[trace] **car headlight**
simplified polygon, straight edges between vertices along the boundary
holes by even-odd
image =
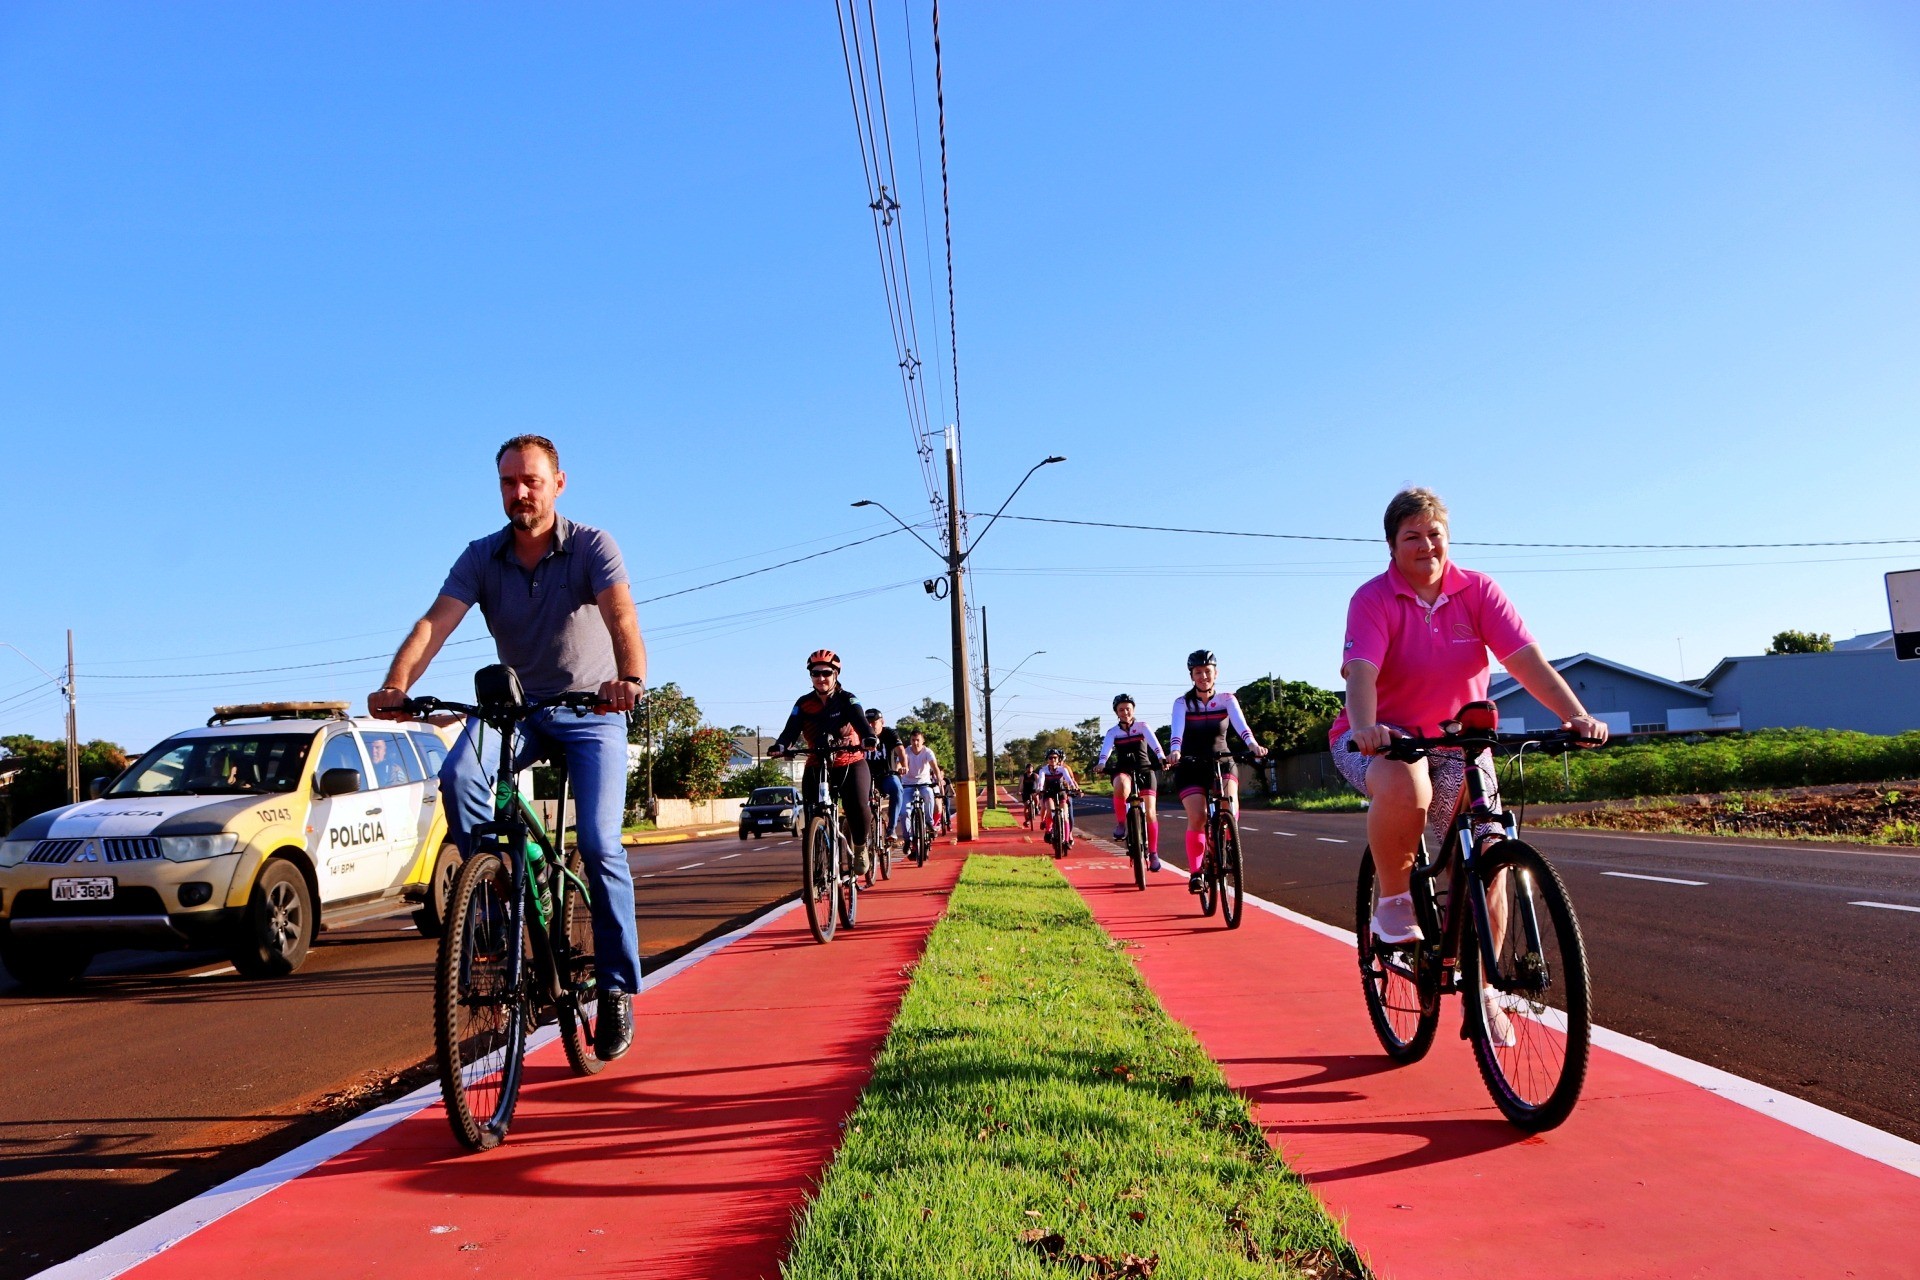
[[[163,856],[169,860],[177,862],[191,862],[231,853],[237,843],[237,836],[234,832],[211,835],[161,837],[159,842]]]
[[[11,867],[22,863],[39,842],[35,840],[9,840],[0,842],[0,867]]]

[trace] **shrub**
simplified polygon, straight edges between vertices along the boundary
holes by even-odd
[[[1729,735],[1692,743],[1676,740],[1631,743],[1572,754],[1565,774],[1559,761],[1528,754],[1524,797],[1534,801],[1607,799],[1888,780],[1920,776],[1920,731],[1890,737],[1843,730],[1775,729]],[[1503,788],[1511,799],[1522,799],[1515,765],[1503,768]],[[1565,787],[1565,775],[1571,774],[1571,791]]]

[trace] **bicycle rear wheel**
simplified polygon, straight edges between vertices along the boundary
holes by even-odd
[[[436,1057],[448,1120],[459,1143],[473,1151],[487,1150],[499,1144],[507,1131],[517,1099],[529,1011],[525,989],[510,984],[510,957],[525,944],[512,928],[512,873],[497,854],[480,853],[467,860],[456,877],[448,905],[448,930],[441,936],[436,963],[435,1002]]]
[[[560,981],[558,1020],[566,1056],[573,1071],[579,1075],[597,1074],[606,1065],[593,1048],[598,995],[596,953],[589,898],[582,888],[584,881],[582,859],[576,850],[566,860],[567,875],[563,876],[555,931],[554,962]]]
[[[805,904],[810,929],[817,942],[830,943],[835,931],[835,901],[837,894],[838,864],[831,825],[826,818],[818,815],[808,818],[801,846],[802,872],[802,897]]]
[[[1126,830],[1128,855],[1131,863],[1136,888],[1142,890],[1146,888],[1146,860],[1147,826],[1144,811],[1137,805],[1129,805]]]
[[[1244,902],[1243,857],[1236,818],[1229,812],[1219,824],[1219,843],[1216,855],[1216,864],[1219,870],[1223,923],[1230,929],[1237,929],[1241,922]]]
[[[1438,987],[1426,959],[1430,952],[1420,943],[1392,945],[1376,942],[1370,930],[1377,897],[1377,884],[1371,848],[1363,850],[1356,892],[1356,939],[1362,985],[1370,1020],[1383,1049],[1396,1062],[1407,1065],[1423,1058],[1432,1046],[1439,1019]],[[1422,892],[1417,881],[1413,892]]]
[[[1582,936],[1568,896],[1555,870],[1536,850],[1517,839],[1493,844],[1477,868],[1493,931],[1494,969],[1487,973],[1475,930],[1469,929],[1461,947],[1460,969],[1467,1007],[1467,1026],[1481,1074],[1497,1106],[1512,1124],[1531,1133],[1556,1127],[1566,1119],[1579,1099],[1588,1061],[1590,1034],[1590,991]]]

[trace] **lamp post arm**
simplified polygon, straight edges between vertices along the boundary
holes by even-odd
[[[1065,461],[1064,456],[1050,456],[1037,463],[1031,468],[994,513],[985,526],[959,558],[963,562],[981,542],[1013,499],[1040,468],[1053,463]]]
[[[943,561],[947,559],[946,554],[937,549],[913,528],[902,520],[882,503],[872,500],[861,500],[850,504],[854,507],[875,506],[884,512],[904,530],[910,534],[931,552]]]

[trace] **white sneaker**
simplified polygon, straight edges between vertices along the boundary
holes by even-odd
[[[1378,941],[1391,945],[1420,941],[1425,938],[1415,918],[1410,892],[1378,899],[1370,924],[1370,932]]]
[[[1517,1044],[1517,1035],[1511,1019],[1500,1002],[1500,994],[1493,989],[1483,987],[1482,1000],[1486,1026],[1490,1042],[1498,1047],[1511,1048]]]

